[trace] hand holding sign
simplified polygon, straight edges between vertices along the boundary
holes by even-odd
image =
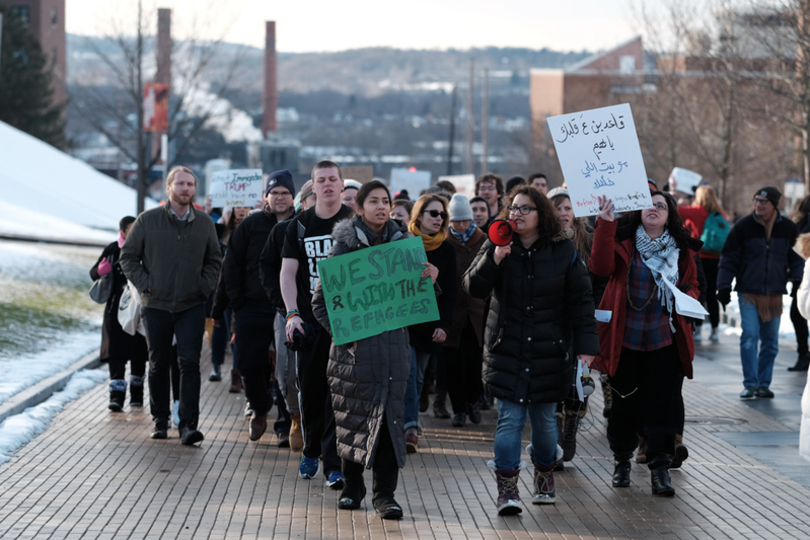
[[[432,264],[428,262],[421,263],[425,266],[425,268],[420,277],[425,278],[430,277],[434,286],[437,280],[439,272],[438,268]]]
[[[613,211],[613,202],[605,196],[598,196],[599,212],[599,219],[610,222],[613,222],[615,218]]]

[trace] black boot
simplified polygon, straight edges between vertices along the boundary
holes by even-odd
[[[441,419],[446,419],[450,418],[450,414],[446,407],[446,403],[447,391],[437,391],[433,404],[433,409],[434,417]]]
[[[373,497],[372,502],[378,516],[383,519],[401,519],[403,515],[402,507],[398,504],[394,497],[394,493],[396,489],[398,481],[399,469],[394,462],[387,467],[379,467],[375,466],[373,470]]]
[[[134,375],[130,377],[130,406],[143,407],[144,391],[143,377],[135,376]]]
[[[342,472],[344,476],[344,484],[338,504],[338,509],[353,510],[359,509],[366,494],[366,489],[363,478],[363,473],[365,468],[362,464],[343,459],[342,462]]]
[[[799,354],[796,364],[792,367],[788,367],[788,371],[797,372],[806,372],[810,366],[810,356],[806,353],[802,353],[804,354]]]
[[[651,468],[651,476],[652,494],[665,497],[672,497],[675,495],[675,491],[671,484],[671,479],[666,465],[659,465],[654,468]]]
[[[630,483],[631,462],[630,461],[629,456],[621,459],[617,456],[614,462],[614,471],[612,479],[612,483],[613,487],[629,487]]]
[[[127,384],[125,380],[121,379],[110,380],[110,400],[108,405],[108,409],[113,412],[120,412],[123,410],[126,393]]]

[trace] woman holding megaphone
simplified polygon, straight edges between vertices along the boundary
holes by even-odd
[[[557,457],[556,405],[567,395],[573,375],[574,360],[568,354],[569,349],[589,364],[599,351],[590,280],[587,269],[573,244],[563,232],[555,211],[549,200],[532,186],[522,185],[510,192],[507,206],[499,217],[507,223],[494,222],[490,230],[490,236],[463,277],[463,287],[475,298],[491,297],[484,335],[484,382],[487,392],[498,399],[499,413],[494,444],[495,459],[490,464],[495,470],[498,488],[497,511],[503,515],[521,513],[517,479],[520,471],[521,437],[527,414],[531,423],[531,444],[527,450],[534,465],[533,504],[553,504],[556,498],[553,473]],[[514,233],[508,238],[509,227]]]
[[[615,459],[613,487],[627,487],[630,483],[631,457],[637,445],[639,428],[643,430],[653,495],[674,496],[668,469],[674,456],[677,426],[673,404],[683,376],[692,377],[693,335],[689,320],[675,312],[675,299],[670,284],[695,299],[699,296],[697,273],[690,234],[684,227],[672,196],[655,190],[651,195],[653,207],[627,214],[617,223],[614,216],[612,200],[599,197],[599,213],[589,265],[593,274],[611,277],[600,304],[599,334],[601,351],[593,366],[610,376],[614,397],[607,429],[608,440]]]

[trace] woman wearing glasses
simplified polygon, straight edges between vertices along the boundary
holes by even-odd
[[[497,508],[501,515],[521,513],[518,481],[520,469],[521,437],[527,414],[531,424],[531,445],[527,450],[534,465],[533,504],[553,504],[556,498],[553,473],[557,456],[556,406],[567,395],[573,376],[574,361],[568,354],[570,349],[589,364],[599,351],[590,280],[587,269],[574,246],[563,231],[552,203],[532,186],[520,185],[510,193],[507,206],[499,217],[516,222],[515,236],[508,246],[496,246],[490,241],[486,242],[463,277],[463,287],[475,298],[491,298],[484,335],[484,382],[486,391],[498,399],[499,413],[494,444],[495,460],[489,464],[495,469],[498,488]]]
[[[413,235],[422,239],[427,254],[429,274],[440,291],[437,300],[440,319],[408,327],[412,352],[411,369],[405,399],[405,411],[404,422],[406,449],[408,453],[415,453],[418,449],[418,429],[419,397],[422,391],[425,373],[431,354],[440,353],[451,325],[457,290],[455,251],[448,239],[449,218],[446,199],[436,194],[426,194],[419,198],[411,211],[408,229]]]
[[[683,375],[692,378],[693,336],[689,320],[675,312],[675,297],[667,282],[696,300],[699,295],[694,244],[679,215],[673,198],[657,190],[652,195],[653,208],[630,213],[616,223],[611,200],[599,197],[600,210],[589,264],[593,274],[611,277],[598,309],[609,313],[607,322],[598,323],[601,353],[595,360],[595,367],[610,376],[614,399],[607,430],[608,440],[615,459],[613,487],[628,487],[630,483],[631,457],[638,443],[639,428],[644,434],[653,495],[674,496],[668,470],[675,451],[675,436],[678,429],[674,405]]]

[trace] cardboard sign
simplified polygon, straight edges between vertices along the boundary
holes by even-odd
[[[669,180],[671,188],[673,184],[672,180],[675,179],[675,190],[691,195],[694,194],[694,189],[701,184],[700,183],[703,177],[699,174],[690,170],[677,167],[674,167],[670,175]]]
[[[456,188],[456,193],[464,195],[469,199],[474,198],[475,183],[476,177],[472,174],[467,174],[463,175],[439,176],[438,181],[443,181],[445,180],[451,182]]]
[[[317,263],[334,343],[340,345],[419,323],[438,320],[439,316],[434,288],[430,277],[420,278],[427,258],[421,238],[411,238],[371,247],[323,260]]]
[[[411,200],[416,200],[420,195],[420,191],[430,188],[431,178],[431,171],[413,171],[403,168],[392,168],[389,187],[392,195],[404,189],[408,191],[408,194]]]
[[[213,172],[211,178],[210,192],[213,207],[255,207],[263,197],[263,191],[264,183],[261,169],[235,169]]]
[[[574,213],[578,217],[597,215],[599,211],[598,196],[605,196],[613,201],[614,211],[618,213],[638,210],[652,207],[646,172],[629,103],[613,106],[550,117],[547,120],[569,193]]]
[[[353,179],[361,183],[365,183],[370,182],[373,178],[373,166],[346,166],[340,168],[344,179]]]

